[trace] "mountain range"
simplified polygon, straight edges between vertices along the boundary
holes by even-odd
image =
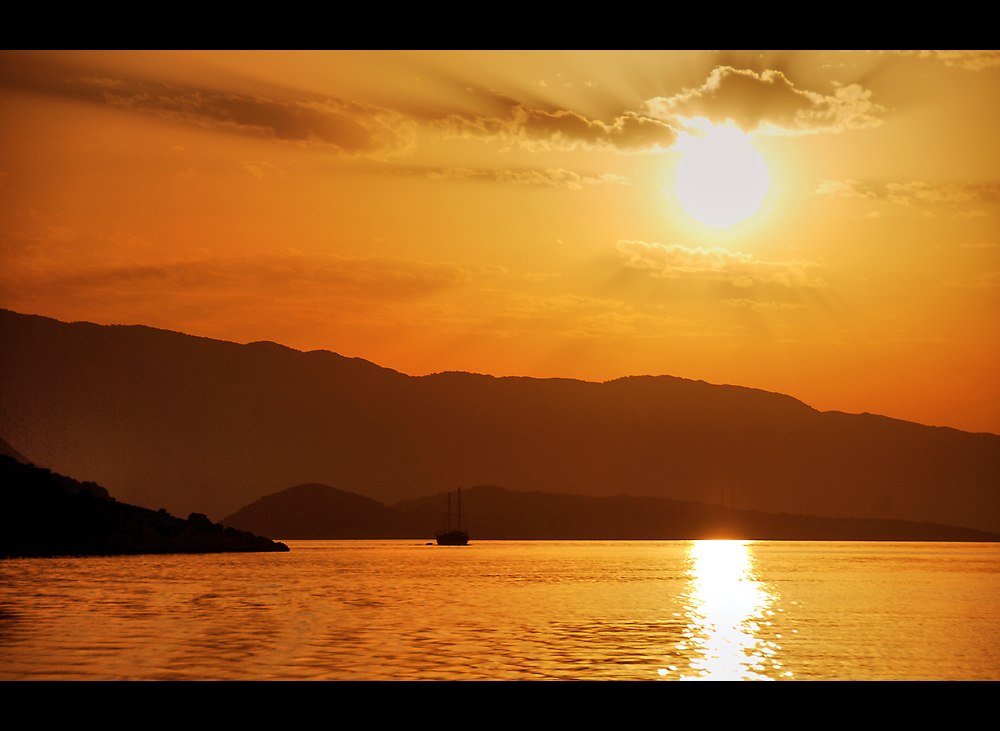
[[[818,411],[789,396],[749,388],[660,376],[632,376],[602,383],[450,372],[416,377],[327,351],[302,352],[269,342],[238,344],[145,327],[70,323],[0,309],[0,435],[18,452],[58,472],[101,484],[122,501],[179,514],[203,513],[218,519],[290,485],[321,483],[388,504],[473,485],[497,485],[509,490],[601,497],[624,495],[726,505],[746,510],[845,518],[918,521],[1000,532],[1000,436],[911,423],[877,415]]]
[[[1000,534],[928,523],[868,519],[830,518],[739,510],[721,505],[622,495],[599,497],[508,490],[494,486],[478,486],[459,492],[462,506],[461,528],[469,531],[473,543],[480,540],[683,540],[711,539],[867,541],[1000,541]],[[442,493],[389,505],[323,484],[303,484],[264,497],[219,521],[224,525],[255,534],[290,540],[406,539],[428,541],[443,527],[459,528],[458,506]]]

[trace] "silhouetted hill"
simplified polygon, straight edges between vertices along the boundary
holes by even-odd
[[[617,496],[599,497],[506,490],[491,485],[462,490],[463,527],[469,529],[472,540],[590,540],[695,539],[724,538],[784,540],[1000,541],[1000,534],[932,524],[881,520],[842,519],[736,510],[721,506],[646,497]],[[268,496],[222,520],[222,524],[287,539],[403,538],[430,541],[446,519],[447,495],[441,494],[400,502],[390,507],[325,485],[303,485]]]
[[[151,508],[225,516],[286,484],[334,484],[386,504],[464,485],[495,484],[517,490],[597,496],[646,495],[684,501],[728,504],[764,512],[922,521],[1000,532],[1000,436],[926,426],[868,414],[821,413],[787,395],[663,376],[636,376],[603,383],[452,373],[415,377],[325,351],[302,352],[270,343],[235,344],[139,326],[97,326],[0,311],[0,432],[15,449],[59,471],[101,483],[125,500]]]
[[[321,484],[303,484],[262,498],[220,521],[225,525],[260,534],[279,536],[283,539],[306,539],[335,538],[339,539],[399,537],[400,532],[406,533],[398,515],[388,507],[372,499]]]
[[[176,518],[163,511],[157,512],[115,501],[105,489],[93,483],[81,483],[68,477],[20,462],[6,455],[0,455],[0,497],[3,507],[0,513],[0,557],[80,556],[95,555],[288,551],[287,546],[239,530],[212,523],[205,515],[193,514],[186,520]]]

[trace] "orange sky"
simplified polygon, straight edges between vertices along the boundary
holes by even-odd
[[[788,393],[821,410],[866,411],[931,424],[1000,434],[1000,52],[280,52],[0,52],[0,307],[67,320],[147,325],[240,342],[269,339],[301,350],[327,349],[416,375],[445,370],[602,380],[633,374],[666,374]],[[680,204],[673,177],[684,143],[711,129],[702,121],[741,129],[765,160],[772,185],[762,210],[733,228],[715,230],[693,221]]]

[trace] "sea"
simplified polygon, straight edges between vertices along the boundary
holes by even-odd
[[[0,561],[0,680],[438,680],[851,681],[1000,680],[1000,543],[723,541],[475,541],[466,547],[443,547],[416,540],[350,541],[286,541],[291,552],[281,553],[10,559]]]

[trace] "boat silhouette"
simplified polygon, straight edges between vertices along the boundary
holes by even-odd
[[[461,491],[458,487],[458,529],[453,530],[451,527],[451,495],[449,491],[448,496],[448,517],[447,530],[442,530],[436,531],[435,535],[438,545],[445,545],[452,546],[467,545],[469,540],[468,531],[461,530]]]

